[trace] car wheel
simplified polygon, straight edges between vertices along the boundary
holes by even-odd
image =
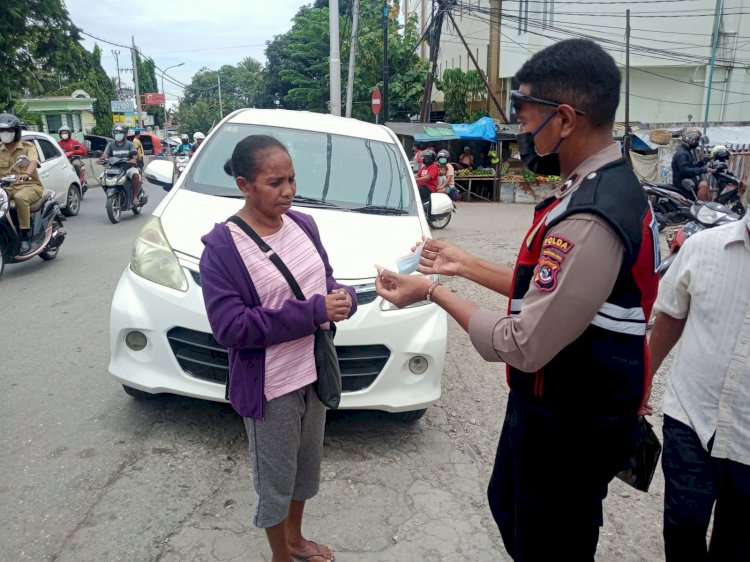
[[[66,216],[77,216],[80,210],[81,198],[81,194],[78,188],[74,183],[69,186],[65,209],[64,207],[61,212]]]
[[[413,423],[417,421],[423,417],[426,412],[426,409],[417,410],[402,412],[392,413],[391,415],[393,419],[397,420],[402,422]]]
[[[135,399],[140,401],[144,400],[148,400],[154,397],[156,395],[131,387],[123,384],[122,386],[125,393]]]

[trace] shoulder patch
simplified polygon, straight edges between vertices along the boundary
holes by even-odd
[[[542,247],[543,250],[548,249],[553,249],[558,251],[566,255],[574,246],[574,244],[565,238],[555,235],[549,235],[545,237]]]
[[[564,257],[560,259],[550,253],[543,253],[538,262],[533,274],[533,281],[540,292],[550,292],[554,291],[557,285],[557,277],[561,268]]]

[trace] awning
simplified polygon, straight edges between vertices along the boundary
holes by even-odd
[[[451,125],[454,132],[461,140],[486,140],[492,142],[497,142],[497,135],[494,120],[490,117],[482,117],[473,123],[467,124],[455,124]]]
[[[450,124],[442,123],[410,123],[390,122],[385,125],[398,135],[413,137],[415,142],[432,142],[454,140],[459,139]]]

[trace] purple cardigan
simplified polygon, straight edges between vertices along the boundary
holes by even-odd
[[[296,339],[313,334],[319,325],[328,321],[324,295],[316,294],[304,301],[290,298],[278,309],[262,308],[257,292],[228,228],[223,222],[202,238],[205,248],[200,261],[201,284],[209,322],[216,342],[229,349],[228,398],[235,411],[244,417],[264,419],[265,350],[267,346]],[[314,221],[309,215],[289,210],[286,216],[294,220],[311,239],[325,266],[328,293],[335,288],[345,288],[350,292],[352,299],[351,317],[357,309],[355,289],[337,283]]]

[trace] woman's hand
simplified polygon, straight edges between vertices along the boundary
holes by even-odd
[[[420,276],[400,274],[378,267],[378,275],[376,278],[376,290],[378,295],[400,308],[407,306],[425,299],[427,291],[433,282],[428,278]]]
[[[428,275],[435,274],[449,276],[455,276],[462,275],[462,270],[466,265],[471,255],[462,249],[446,241],[439,241],[426,238],[424,240],[425,244],[421,254],[419,272]]]
[[[334,322],[338,322],[348,318],[352,305],[351,296],[346,289],[335,289],[333,292],[325,296],[326,308],[328,320]]]

